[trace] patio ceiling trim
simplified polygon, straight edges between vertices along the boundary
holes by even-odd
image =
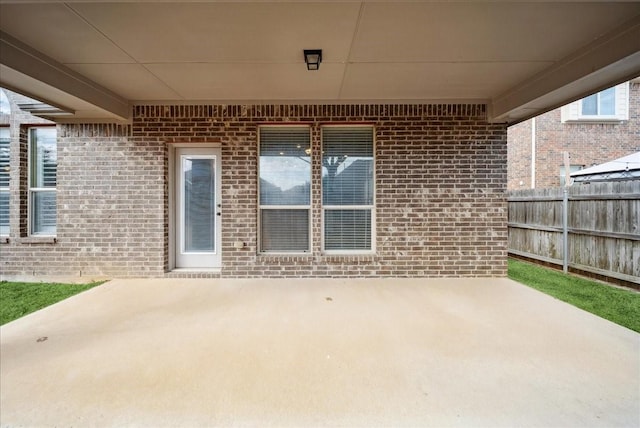
[[[617,84],[640,76],[640,15],[613,31],[596,40],[570,56],[530,79],[525,83],[494,99],[490,106],[490,120],[494,122],[506,122],[511,124],[523,121]]]
[[[49,86],[54,90],[58,90],[92,105],[113,115],[116,119],[125,120],[129,119],[131,109],[128,101],[114,93],[77,73],[60,63],[28,46],[0,30],[0,52],[2,52],[2,65],[16,73],[12,73],[7,70],[3,77],[3,85],[9,87],[13,86],[10,81],[5,81],[8,75],[21,74]],[[64,110],[69,109],[54,102],[44,99],[41,93],[35,94],[25,93],[25,88],[21,87],[19,91],[26,95],[40,100]]]

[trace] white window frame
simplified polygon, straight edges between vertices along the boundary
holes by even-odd
[[[263,125],[258,127],[258,169],[257,190],[258,220],[257,229],[258,233],[257,240],[257,253],[263,255],[282,255],[280,256],[302,255],[307,256],[313,254],[313,242],[312,229],[313,215],[312,211],[313,199],[313,142],[311,138],[311,127],[308,125],[281,124],[283,125]],[[261,173],[260,168],[261,146],[261,129],[306,129],[309,134],[309,143],[310,171],[309,178],[310,182],[309,197],[309,205],[262,205],[260,199],[260,181]],[[299,251],[295,250],[289,251],[271,251],[262,249],[262,214],[263,210],[302,210],[305,209],[308,213],[308,251]]]
[[[10,212],[10,186],[9,184],[10,180],[10,176],[6,187],[4,186],[0,187],[0,193],[6,193],[9,198],[9,204],[8,209]],[[9,152],[11,147],[10,128],[6,127],[2,126],[4,127],[0,127],[0,132],[4,131],[8,134],[9,148]],[[5,237],[9,236],[10,232],[10,224],[7,224],[6,231],[7,232],[3,232],[0,228],[0,236]],[[9,168],[10,166],[10,154],[9,156]],[[10,170],[6,172],[10,175]]]
[[[5,92],[1,89],[0,90],[0,114],[3,115],[10,115],[11,113],[11,104]]]
[[[372,125],[360,125],[362,124],[346,125],[337,124],[335,125],[323,125],[321,128],[321,146],[324,151],[324,139],[322,134],[324,129],[333,128],[347,128],[362,129],[364,128],[372,130],[373,178],[373,204],[367,205],[325,205],[323,195],[321,195],[321,205],[322,219],[321,236],[323,253],[329,255],[372,255],[376,253],[376,182],[376,138],[375,127]],[[371,234],[370,238],[371,246],[370,250],[327,250],[325,246],[325,210],[366,210],[370,211],[371,217]],[[320,179],[321,194],[324,188],[322,170]]]
[[[57,217],[56,220],[56,233],[38,233],[33,231],[33,223],[34,219],[33,212],[34,207],[33,202],[34,195],[37,193],[50,192],[55,194],[57,199],[57,170],[56,173],[56,188],[46,187],[32,187],[33,169],[33,155],[34,133],[39,129],[55,129],[55,127],[45,126],[40,127],[30,127],[28,131],[28,172],[27,176],[28,190],[28,196],[27,200],[28,204],[28,220],[27,218],[28,235],[35,237],[57,237]],[[56,136],[56,152],[57,150],[57,134]],[[56,217],[57,215],[57,201],[56,203]]]
[[[614,103],[615,107],[615,111],[613,115],[588,115],[582,113],[583,98],[566,105],[561,108],[561,119],[562,123],[614,123],[629,120],[629,81],[615,86],[615,98]],[[596,94],[598,98],[601,91]]]
[[[560,186],[563,187],[567,185],[564,181],[566,178],[565,168],[564,165],[561,165],[560,168],[559,178],[560,182]],[[579,164],[570,164],[569,172],[570,174],[581,170],[585,167],[584,166]],[[573,184],[573,180],[574,179],[570,178],[570,185]]]

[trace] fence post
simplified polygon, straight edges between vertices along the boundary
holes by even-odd
[[[565,274],[568,273],[568,191],[567,187],[564,187],[563,192],[563,224],[562,228],[563,232],[563,271]]]

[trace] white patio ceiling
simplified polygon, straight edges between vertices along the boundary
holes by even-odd
[[[58,120],[126,120],[134,103],[302,103],[487,102],[492,120],[513,123],[640,74],[640,2],[510,1],[292,1],[180,1],[36,1],[0,0],[0,85],[74,112]],[[323,49],[323,61],[318,72],[306,71],[302,52],[306,47]]]

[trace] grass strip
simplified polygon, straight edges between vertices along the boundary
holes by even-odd
[[[509,259],[508,264],[508,276],[512,279],[601,317],[640,333],[640,293],[634,291],[616,288],[594,281],[535,265],[530,263]]]
[[[104,283],[104,281],[85,284],[37,283],[20,282],[0,281],[0,326],[28,314],[84,291]]]

